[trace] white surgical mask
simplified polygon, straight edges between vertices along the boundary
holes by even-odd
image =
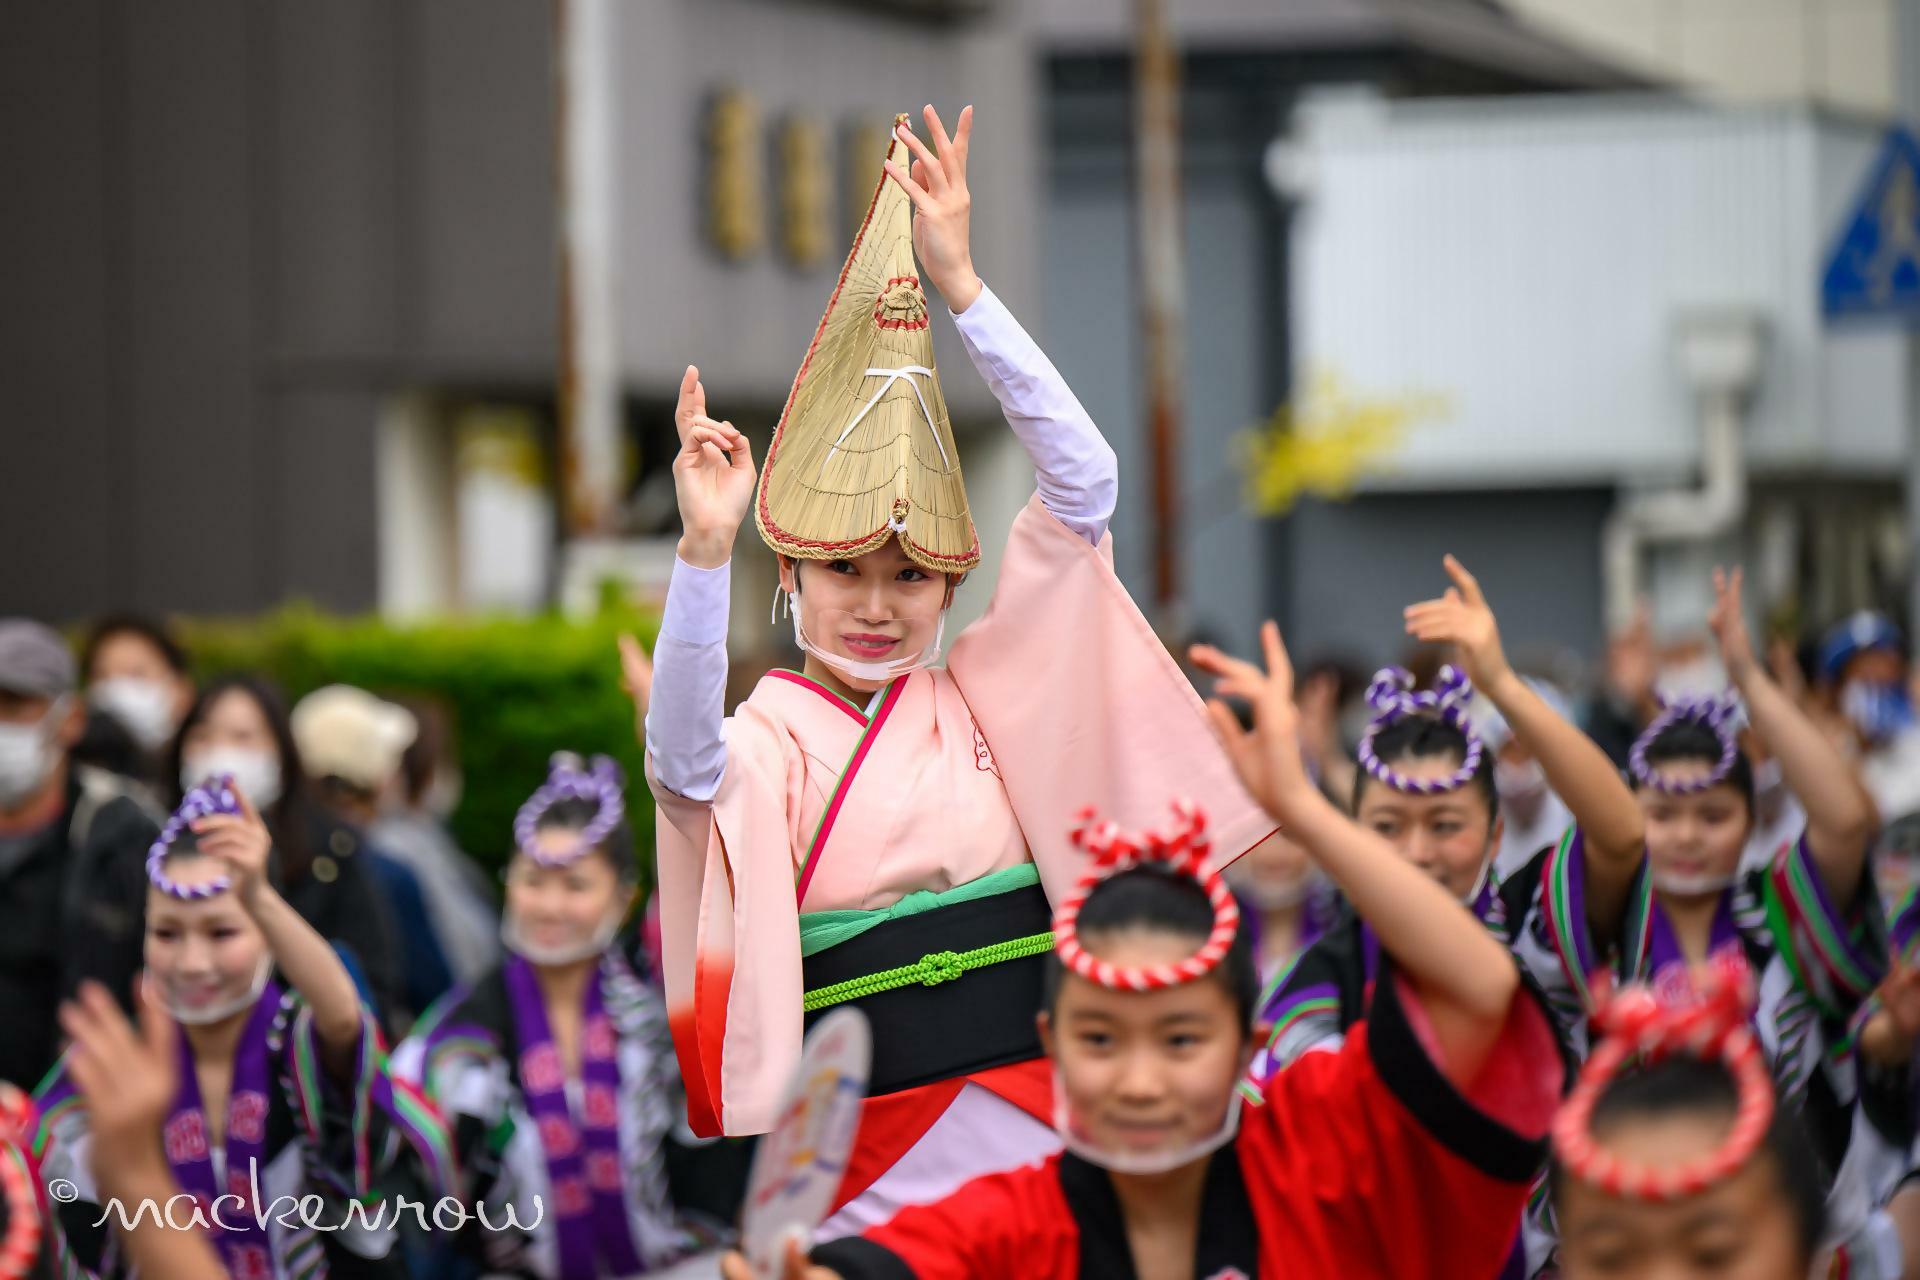
[[[1262,912],[1286,910],[1305,902],[1319,883],[1319,877],[1315,869],[1311,868],[1291,882],[1275,881],[1262,877],[1246,867],[1243,860],[1230,865],[1223,874],[1234,893]]]
[[[115,677],[96,682],[88,689],[88,698],[92,705],[110,715],[127,729],[141,748],[149,752],[157,751],[169,741],[176,727],[174,691],[160,682],[139,677]]]
[[[1735,874],[1707,872],[1688,876],[1657,873],[1651,875],[1651,883],[1657,891],[1679,897],[1698,897],[1723,891],[1733,885],[1737,878]]]
[[[1536,758],[1517,763],[1495,761],[1494,780],[1497,793],[1503,801],[1529,801],[1539,796],[1546,791],[1546,780],[1543,768]]]
[[[570,942],[547,946],[536,943],[527,937],[515,913],[509,909],[503,913],[501,921],[501,939],[507,950],[523,957],[533,964],[547,966],[560,966],[576,963],[605,951],[612,941],[625,915],[624,907],[615,906],[590,934]]]
[[[0,807],[12,808],[27,800],[45,783],[59,757],[53,743],[54,728],[67,711],[69,700],[64,696],[56,700],[40,720],[30,724],[0,724]]]
[[[279,799],[282,791],[281,762],[272,754],[252,748],[222,746],[205,749],[183,758],[180,781],[183,790],[189,790],[214,777],[228,776],[257,810],[265,810]]]
[[[798,592],[784,593],[791,617],[795,644],[805,652],[818,658],[845,679],[876,683],[886,683],[906,674],[932,666],[940,658],[949,608],[942,608],[934,626],[931,641],[921,645],[917,653],[904,657],[878,662],[860,660],[819,647],[808,637],[802,622]],[[922,624],[909,627],[909,641],[925,633]],[[780,603],[780,593],[776,592],[773,617],[776,622]]]
[[[271,952],[263,955],[248,989],[225,1000],[199,1007],[186,1006],[178,1001],[167,984],[162,983],[162,1000],[169,1012],[177,1022],[188,1025],[208,1025],[222,1021],[252,1007],[258,1000],[271,974],[273,963]]]
[[[1212,1154],[1235,1137],[1239,1128],[1242,1098],[1237,1089],[1233,1091],[1221,1125],[1211,1134],[1189,1143],[1160,1150],[1141,1152],[1116,1152],[1097,1146],[1073,1121],[1064,1088],[1056,1071],[1054,1079],[1054,1102],[1053,1125],[1065,1148],[1082,1159],[1115,1173],[1146,1176],[1161,1174],[1185,1167]]]

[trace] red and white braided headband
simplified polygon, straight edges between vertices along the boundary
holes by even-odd
[[[1153,991],[1190,982],[1207,974],[1224,959],[1237,933],[1240,916],[1237,903],[1219,873],[1207,866],[1211,847],[1205,815],[1189,801],[1176,800],[1172,825],[1164,832],[1128,833],[1086,809],[1071,836],[1074,844],[1092,856],[1092,866],[1056,910],[1053,922],[1056,949],[1064,966],[1081,977],[1113,990]],[[1116,874],[1149,863],[1159,863],[1198,882],[1206,892],[1214,912],[1214,925],[1207,939],[1193,955],[1176,964],[1122,967],[1094,957],[1083,948],[1078,937],[1078,915],[1093,889]]]
[[[1752,977],[1743,962],[1717,961],[1693,980],[1690,997],[1678,1003],[1665,1002],[1646,987],[1599,991],[1592,1023],[1599,1042],[1555,1121],[1553,1135],[1558,1158],[1572,1175],[1612,1195],[1666,1203],[1701,1193],[1736,1173],[1764,1141],[1775,1105],[1773,1083],[1758,1042],[1747,1020],[1753,997]],[[1725,1142],[1714,1153],[1674,1167],[1656,1168],[1621,1159],[1601,1146],[1591,1134],[1592,1113],[1602,1094],[1623,1069],[1637,1063],[1650,1064],[1678,1055],[1723,1063],[1738,1089],[1735,1120]]]
[[[42,1226],[35,1190],[30,1182],[23,1154],[31,1142],[34,1108],[27,1096],[14,1085],[0,1082],[0,1191],[4,1196],[6,1215],[4,1237],[0,1237],[0,1280],[18,1280],[32,1272],[39,1250]]]

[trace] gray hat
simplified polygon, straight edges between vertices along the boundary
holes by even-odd
[[[71,652],[58,633],[40,623],[24,618],[0,618],[0,688],[23,696],[56,698],[71,692],[76,685],[76,665]]]

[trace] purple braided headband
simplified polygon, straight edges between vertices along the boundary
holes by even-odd
[[[1702,793],[1723,781],[1732,770],[1738,750],[1733,726],[1740,712],[1739,703],[1731,697],[1662,699],[1663,710],[1633,744],[1629,757],[1630,771],[1641,784],[1666,795],[1681,796]],[[1701,778],[1677,782],[1663,777],[1650,766],[1647,756],[1648,749],[1659,736],[1674,725],[1685,722],[1698,723],[1709,729],[1721,745],[1720,757],[1710,772]]]
[[[595,756],[585,769],[577,757],[563,752],[552,757],[548,779],[517,812],[513,831],[518,848],[543,866],[560,867],[571,865],[609,836],[624,817],[623,778],[617,763],[605,756]],[[571,845],[557,852],[542,850],[535,839],[540,818],[555,805],[567,799],[595,800],[599,809]]]
[[[163,867],[171,845],[190,829],[192,823],[202,818],[222,814],[238,814],[241,810],[233,789],[233,778],[224,775],[210,779],[188,791],[148,852],[146,867],[149,881],[164,893],[177,899],[189,901],[210,898],[231,888],[231,877],[224,873],[202,884],[183,886],[166,875]]]
[[[1417,795],[1436,795],[1458,790],[1475,778],[1485,750],[1466,713],[1474,691],[1466,676],[1450,665],[1441,668],[1436,689],[1414,692],[1412,674],[1403,668],[1392,667],[1379,670],[1366,692],[1366,701],[1377,713],[1363,735],[1357,749],[1358,763],[1374,778],[1397,791]],[[1405,776],[1380,759],[1374,749],[1375,738],[1386,728],[1413,715],[1430,715],[1460,731],[1467,745],[1462,765],[1452,775],[1434,779],[1416,779]]]

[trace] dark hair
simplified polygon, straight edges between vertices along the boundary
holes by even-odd
[[[1646,749],[1647,766],[1657,773],[1663,764],[1679,761],[1701,761],[1715,765],[1723,754],[1723,745],[1712,729],[1698,721],[1684,720],[1672,724],[1655,736]],[[1744,752],[1736,749],[1732,765],[1724,782],[1738,790],[1750,813],[1754,803],[1754,783],[1751,763]],[[1636,791],[1644,786],[1636,776],[1632,781]]]
[[[1445,758],[1464,762],[1468,751],[1468,741],[1462,730],[1432,715],[1408,715],[1383,728],[1373,740],[1373,751],[1380,761],[1389,765],[1402,760],[1421,758]],[[1494,779],[1494,751],[1484,749],[1472,780],[1473,788],[1479,792],[1487,808],[1489,826],[1499,818],[1499,801]],[[1364,769],[1356,769],[1350,808],[1357,813],[1368,785],[1377,781]]]
[[[452,756],[453,734],[449,716],[444,702],[433,698],[409,696],[395,700],[415,716],[417,730],[413,740],[404,751],[401,758],[401,777],[408,803],[417,805],[423,802],[434,781],[438,767]]]
[[[1192,939],[1196,947],[1211,934],[1214,924],[1214,909],[1204,889],[1192,878],[1161,865],[1146,864],[1119,873],[1098,884],[1086,898],[1078,918],[1078,932],[1094,951],[1093,939],[1102,934],[1137,929]],[[1260,984],[1244,921],[1226,955],[1208,976],[1222,986],[1234,1001],[1241,1026],[1250,1035],[1260,992]],[[1065,970],[1055,953],[1047,964],[1043,1007],[1050,1012],[1055,1008]]]
[[[190,732],[205,720],[214,704],[229,693],[239,693],[252,701],[261,713],[274,740],[281,763],[281,796],[261,813],[282,861],[281,871],[286,883],[302,881],[312,860],[313,817],[307,779],[292,731],[286,701],[276,686],[264,678],[240,672],[217,677],[201,688],[169,747],[164,780],[171,808],[177,808],[184,794],[180,779],[185,742]]]
[[[1721,1064],[1677,1055],[1618,1077],[1603,1091],[1594,1108],[1590,1126],[1598,1139],[1636,1120],[1660,1120],[1685,1114],[1725,1116],[1731,1121],[1738,1108],[1736,1084]],[[1797,1113],[1784,1106],[1776,1106],[1771,1124],[1757,1155],[1769,1159],[1791,1212],[1800,1263],[1809,1264],[1826,1227],[1825,1195],[1820,1167]],[[1556,1208],[1561,1204],[1568,1175],[1556,1158],[1550,1165],[1550,1189]]]
[[[84,682],[91,682],[93,667],[101,648],[111,639],[125,635],[135,636],[145,641],[159,652],[166,663],[178,676],[189,676],[191,664],[185,648],[166,625],[150,617],[133,613],[115,613],[104,616],[92,624],[83,645],[80,668]]]
[[[635,884],[638,877],[635,837],[629,822],[624,816],[608,835],[595,846],[593,852],[609,863],[623,886]],[[537,829],[557,828],[572,831],[583,830],[599,812],[599,803],[581,798],[566,798],[555,803],[542,814],[536,825]]]

